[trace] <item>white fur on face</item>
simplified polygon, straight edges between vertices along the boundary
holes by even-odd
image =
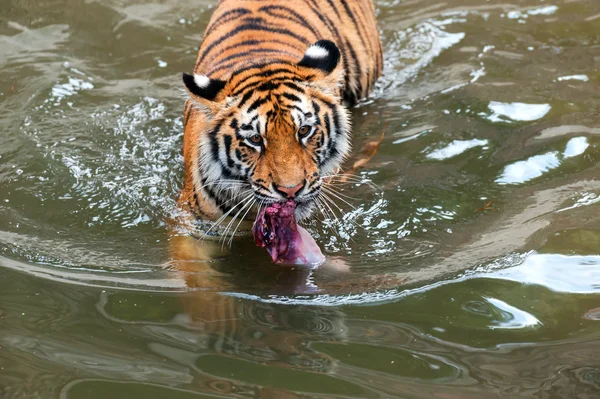
[[[325,58],[329,56],[329,51],[326,49],[320,46],[316,45],[311,45],[307,50],[305,54],[307,57],[320,59],[321,58]]]

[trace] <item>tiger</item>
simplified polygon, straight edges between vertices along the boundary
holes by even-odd
[[[293,199],[296,203],[295,217],[299,222],[311,215],[326,178],[336,172],[351,150],[351,124],[349,108],[370,93],[382,72],[383,54],[372,0],[220,0],[206,27],[192,74],[183,73],[183,81],[188,97],[184,107],[183,124],[184,181],[178,202],[179,208],[186,210],[194,221],[202,225],[202,238],[237,231],[232,222],[245,220],[251,209]],[[173,238],[177,253],[174,257],[188,260],[218,256],[218,249],[203,247],[198,254],[197,245],[181,238]],[[228,217],[230,223],[220,223]]]
[[[270,304],[248,303],[220,293],[240,291],[236,273],[223,273],[214,260],[222,256],[222,245],[215,245],[216,239],[234,235],[240,223],[255,208],[292,199],[296,202],[296,219],[300,221],[309,218],[321,193],[325,179],[335,173],[351,150],[351,127],[349,107],[369,95],[383,70],[383,54],[372,0],[220,0],[207,24],[192,73],[182,75],[187,98],[183,118],[184,131],[183,140],[184,180],[178,203],[194,230],[174,228],[170,240],[171,252],[170,271],[180,272],[186,287],[193,291],[182,297],[189,320],[210,336],[206,343],[212,352],[246,358],[266,364],[325,372],[336,369],[336,361],[325,354],[302,348],[308,333],[320,334],[319,339],[343,341],[347,330],[343,314],[334,310],[310,318],[317,326],[329,320],[336,326],[331,333],[312,332],[291,324],[287,310]],[[264,269],[260,277],[279,290],[312,293],[314,282],[331,293],[343,293],[348,289],[379,289],[380,281],[366,280],[349,287],[334,279],[310,275],[311,271]],[[300,397],[293,393],[279,391],[270,397]],[[327,272],[324,264],[319,270]],[[251,224],[251,217],[244,224]]]

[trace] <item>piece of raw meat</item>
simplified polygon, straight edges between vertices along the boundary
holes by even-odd
[[[296,204],[292,199],[284,203],[275,203],[265,208],[257,217],[252,229],[256,244],[261,247],[266,248],[272,259],[276,264],[318,266],[324,262],[325,258],[320,249],[315,241],[307,231],[296,223],[294,215]]]

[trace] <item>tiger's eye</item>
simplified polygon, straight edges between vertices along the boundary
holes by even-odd
[[[256,144],[260,144],[262,142],[262,138],[261,135],[257,134],[255,134],[251,136],[250,135],[249,139],[252,143]]]
[[[298,131],[298,133],[301,138],[307,136],[311,131],[311,127],[307,125],[302,125]]]

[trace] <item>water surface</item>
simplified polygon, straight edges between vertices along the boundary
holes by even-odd
[[[447,398],[596,398],[600,389],[600,118],[600,4],[595,0],[375,1],[387,63],[373,95],[352,109],[356,150],[386,131],[380,151],[359,174],[364,182],[340,186],[337,204],[307,225],[335,267],[307,270],[285,270],[269,264],[267,255],[247,238],[236,239],[230,251],[220,252],[213,263],[179,269],[169,249],[169,229],[182,176],[182,110],[185,97],[179,74],[192,68],[199,41],[216,2],[207,0],[165,1],[5,0],[0,13],[0,398]]]

